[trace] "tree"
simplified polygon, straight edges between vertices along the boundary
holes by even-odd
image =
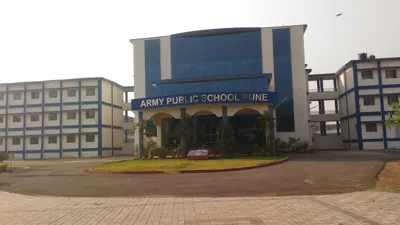
[[[387,114],[388,115],[388,119],[386,119],[385,124],[390,128],[396,127],[396,126],[400,124],[400,106],[398,102],[394,102],[396,103],[391,104],[391,109],[394,111]]]
[[[194,133],[193,126],[193,119],[190,115],[186,114],[180,119],[180,120],[178,125],[175,128],[173,135],[179,137],[181,142],[182,147],[181,150],[181,155],[182,153],[184,157],[187,155],[188,151],[188,147],[190,143],[190,141],[193,136],[193,131]]]
[[[274,143],[274,135],[275,119],[268,111],[264,111],[259,117],[263,130],[265,139],[265,143],[266,147],[270,145],[271,145],[271,151],[272,155],[275,155],[276,153]]]
[[[144,138],[146,138],[151,139],[152,133],[153,135],[152,128],[153,127],[148,126],[147,120],[141,120],[136,123],[133,124],[133,131],[134,133],[137,129],[139,132],[139,139],[141,139],[141,141],[138,140],[139,144],[140,142],[141,144],[139,147],[139,158],[140,157],[142,156],[142,152],[140,152],[140,150],[143,150],[144,148]]]

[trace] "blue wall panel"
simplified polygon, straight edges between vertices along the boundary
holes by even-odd
[[[160,96],[160,91],[158,87],[155,87],[151,84],[156,81],[160,81],[161,77],[161,71],[160,40],[158,39],[155,39],[151,40],[145,40],[144,44],[145,50],[145,77],[146,97],[153,97]]]
[[[246,76],[263,75],[262,70],[261,33],[259,29],[255,30],[221,35],[212,34],[205,36],[185,36],[175,35],[171,36],[171,79],[215,77],[234,77],[241,76],[242,78]],[[262,92],[268,90],[268,81],[267,77],[261,77],[249,79],[239,79],[199,82],[173,83],[157,83],[154,87],[152,83],[160,81],[160,66],[161,62],[160,53],[160,40],[146,40],[145,45],[146,97],[152,97],[191,93],[204,92]]]
[[[291,56],[290,35],[290,27],[285,29],[277,29],[273,30],[273,46],[274,68],[274,72],[275,90],[278,92],[281,99],[287,98],[276,110],[277,132],[288,132],[295,131],[294,116],[293,94],[292,73]]]

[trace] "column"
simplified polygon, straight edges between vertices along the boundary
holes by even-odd
[[[141,158],[143,150],[143,130],[141,126],[139,126],[139,132],[138,149],[138,154],[139,158]],[[139,112],[138,115],[138,123],[141,124],[143,120],[143,112]]]
[[[269,128],[270,132],[268,133],[270,133],[270,137],[271,149],[272,154],[276,154],[275,137],[275,125]],[[273,118],[274,114],[274,106],[272,105],[268,105],[268,111],[269,113]],[[276,122],[275,120],[274,122]]]
[[[181,144],[183,147],[182,152],[185,154],[187,150],[187,144],[183,137],[181,137]],[[181,108],[180,111],[180,115],[181,121],[180,120],[181,124],[183,120],[186,116],[186,108]]]
[[[125,143],[129,142],[127,140],[128,132],[126,129],[124,132],[125,136],[124,137],[124,143]],[[125,119],[125,123],[129,122],[128,121],[128,111],[124,111]],[[123,103],[128,103],[128,92],[123,93],[125,94],[125,102]]]
[[[227,106],[225,105],[223,105],[222,108],[222,119],[225,124],[228,122],[227,110]]]

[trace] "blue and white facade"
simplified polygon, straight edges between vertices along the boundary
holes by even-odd
[[[103,78],[85,78],[83,79],[55,80],[35,82],[0,84],[0,152],[12,153],[16,159],[36,159],[105,156],[118,155],[122,150],[124,135],[122,127],[124,122],[123,109],[123,86]]]
[[[311,141],[311,135],[309,127],[308,80],[305,69],[304,44],[303,36],[307,25],[296,25],[298,26],[258,28],[233,28],[197,31],[177,34],[167,36],[130,40],[134,47],[134,76],[135,98],[132,102],[132,110],[136,111],[138,115],[137,119],[151,119],[157,127],[157,140],[159,144],[163,144],[164,127],[169,127],[168,123],[162,121],[169,118],[178,119],[185,114],[200,116],[213,116],[227,120],[239,115],[261,114],[264,110],[274,115],[277,121],[276,136],[285,139],[289,137],[297,137],[305,141]]]
[[[400,143],[400,130],[397,128],[390,129],[384,125],[387,113],[391,111],[390,105],[394,102],[397,102],[400,95],[400,58],[376,58],[378,59],[352,60],[342,67],[337,73],[337,79],[339,95],[339,103],[341,122],[341,129],[343,137],[343,147],[347,149],[357,149],[361,150],[376,149],[387,149],[398,148]]]

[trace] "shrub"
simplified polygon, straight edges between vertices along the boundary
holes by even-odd
[[[8,154],[4,154],[0,153],[0,162],[4,162],[2,161],[9,159],[9,155]]]
[[[7,169],[8,165],[5,163],[0,163],[0,173],[3,172],[5,172]]]
[[[314,150],[310,143],[307,141],[301,142],[299,138],[297,138],[289,137],[288,142],[286,142],[278,138],[275,140],[277,151],[277,152],[281,154],[285,152],[294,152],[298,153],[305,152],[303,153],[309,152],[307,153],[314,152]]]

